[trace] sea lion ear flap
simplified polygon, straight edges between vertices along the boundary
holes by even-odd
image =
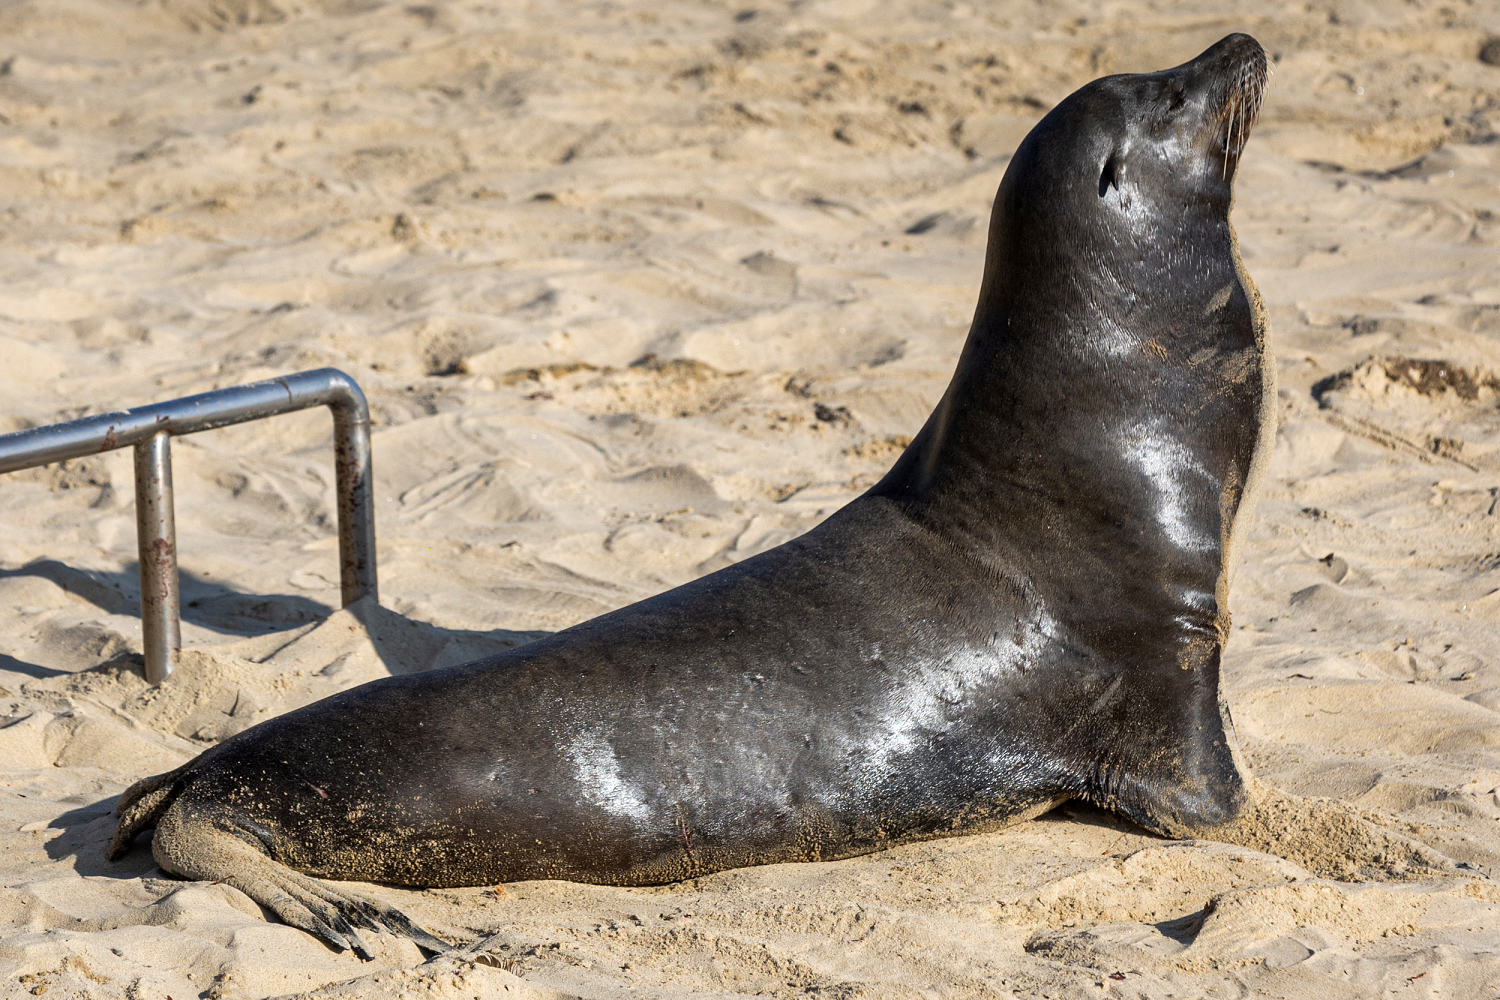
[[[1106,198],[1111,188],[1115,190],[1122,209],[1128,209],[1130,201],[1125,184],[1126,176],[1126,165],[1120,149],[1112,151],[1102,166],[1098,182],[1098,194],[1101,199]]]
[[[1108,190],[1116,186],[1117,180],[1116,170],[1118,165],[1115,157],[1112,153],[1102,167],[1098,183],[1098,193],[1100,198],[1106,197]]]

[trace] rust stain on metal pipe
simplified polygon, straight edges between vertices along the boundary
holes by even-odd
[[[165,575],[170,572],[174,572],[176,568],[176,551],[174,541],[164,538],[156,538],[151,541],[152,557],[159,574],[157,592],[163,600],[170,597],[172,588],[164,579]]]

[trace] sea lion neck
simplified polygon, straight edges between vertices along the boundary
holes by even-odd
[[[1041,503],[1051,489],[1060,504],[1095,491],[1100,507],[1121,505],[1117,481],[1099,470],[1117,455],[1121,427],[1151,428],[1211,452],[1213,442],[1238,436],[1231,426],[1218,431],[1216,420],[1236,420],[1233,407],[1189,395],[1191,385],[1202,386],[1203,366],[1235,383],[1259,368],[1260,318],[1255,307],[1257,296],[1240,266],[1229,220],[1210,211],[1157,222],[1143,246],[1100,227],[1073,226],[1074,240],[1030,241],[1015,220],[1009,173],[998,195],[982,285],[970,331],[953,378],[927,423],[875,491],[913,507],[940,510],[945,530],[1010,534],[989,516],[1013,489],[1015,502]],[[964,528],[971,511],[978,522]]]
[[[906,513],[984,563],[1017,569],[1106,524],[1130,540],[1170,601],[1211,619],[1235,516],[1261,437],[1261,428],[1244,414],[1257,412],[1267,381],[1258,297],[1241,267],[1229,217],[1231,171],[1221,178],[1223,136],[1236,160],[1259,102],[1264,53],[1249,36],[1231,36],[1189,63],[1157,74],[1103,78],[1073,94],[1040,122],[1013,156],[995,199],[981,291],[966,345],[950,385],[926,424],[872,495],[896,502]],[[1222,120],[1232,104],[1239,123],[1230,131]],[[1098,181],[1103,163],[1113,186]]]

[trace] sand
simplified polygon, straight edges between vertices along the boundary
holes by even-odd
[[[0,6],[0,432],[330,364],[353,374],[372,402],[382,605],[339,609],[329,419],[319,410],[177,440],[174,451],[186,650],[177,674],[154,690],[141,677],[130,454],[123,451],[0,477],[0,995],[66,997],[1012,997],[1486,997],[1500,989],[1500,344],[1500,9],[1484,4],[1225,5],[885,3],[385,3],[378,0],[24,0]],[[1268,302],[1280,387],[1277,445],[1234,589],[1225,681],[1246,756],[1267,798],[1237,844],[1162,841],[1098,811],[1070,806],[999,833],[917,845],[847,862],[747,869],[653,890],[540,882],[429,893],[369,890],[475,948],[428,964],[409,941],[378,936],[369,964],[263,917],[238,890],[165,877],[142,844],[118,865],[103,860],[118,792],[252,723],[366,679],[468,659],[602,612],[760,551],[806,529],[880,475],[937,399],[955,362],[977,290],[989,202],[1015,144],[1048,107],[1094,76],[1184,61],[1229,30],[1251,30],[1272,52],[1276,69],[1241,171],[1234,216],[1247,265]]]

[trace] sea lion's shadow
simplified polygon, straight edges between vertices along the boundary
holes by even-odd
[[[83,877],[103,877],[126,880],[144,877],[166,877],[156,864],[149,850],[134,849],[117,861],[108,860],[106,853],[115,824],[114,808],[119,795],[99,799],[89,805],[74,807],[51,820],[49,832],[56,832],[43,846],[48,857],[55,861],[72,860],[73,870]],[[139,846],[146,844],[144,838]]]

